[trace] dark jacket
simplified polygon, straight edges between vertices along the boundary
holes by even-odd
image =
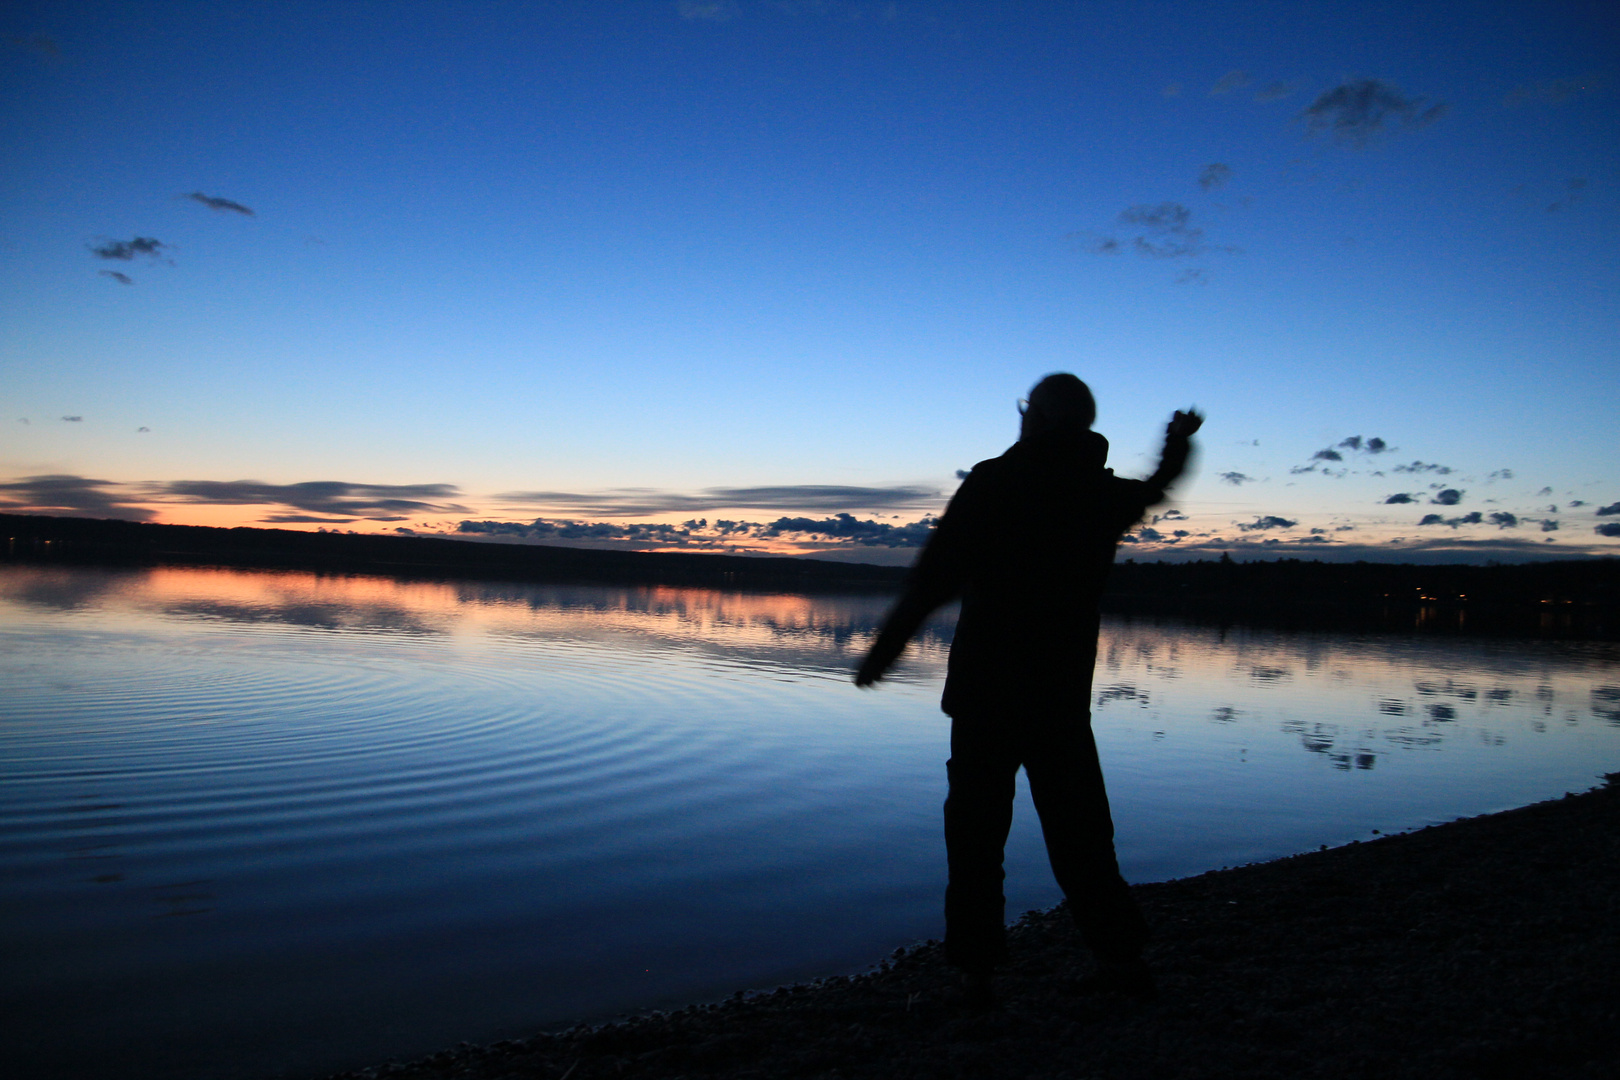
[[[977,464],[956,493],[909,577],[906,591],[874,646],[873,654],[896,654],[931,611],[960,596],[962,607],[951,652],[942,708],[952,714],[989,707],[1021,709],[1087,709],[1097,636],[1097,606],[1121,536],[1164,496],[1162,484],[1118,478],[1104,464],[1107,442],[1088,432],[1084,438],[1066,441],[1022,440],[1000,456]]]

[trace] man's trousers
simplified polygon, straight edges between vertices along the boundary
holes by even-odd
[[[1082,936],[1101,962],[1115,962],[1139,957],[1147,935],[1146,925],[1119,872],[1113,844],[1113,826],[1089,715],[1081,710],[977,711],[952,716],[949,792],[944,809],[949,878],[945,905],[947,958],[968,971],[987,971],[1005,958],[1004,848],[1011,824],[1017,770],[1023,766],[1040,820],[1052,869]]]

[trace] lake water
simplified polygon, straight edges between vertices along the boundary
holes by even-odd
[[[943,854],[939,823],[949,722],[936,708],[952,621],[932,623],[899,672],[875,691],[856,691],[848,677],[888,604],[883,598],[745,595],[686,589],[557,587],[186,569],[125,571],[0,567],[0,997],[16,1076],[224,1077],[318,1073],[556,1026],[867,967],[898,946],[940,935]],[[1177,877],[1532,802],[1590,786],[1620,765],[1620,651],[1615,644],[1307,634],[1106,621],[1097,668],[1093,719],[1115,808],[1122,869],[1135,882]],[[1021,792],[1008,857],[1009,913],[1057,902],[1028,797]]]

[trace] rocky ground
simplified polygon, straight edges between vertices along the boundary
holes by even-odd
[[[871,973],[736,997],[729,1001],[487,1046],[464,1045],[420,1061],[386,1065],[343,1076],[415,1078],[734,1078],[1221,1078],[1254,1077],[1595,1078],[1620,1076],[1620,773],[1594,792],[1364,843],[1135,889],[1156,934],[1149,956],[1162,990],[1153,1002],[1082,992],[1091,961],[1061,909],[1026,915],[1011,932],[1012,962],[998,979],[999,1007],[975,1011],[957,999],[958,982],[934,942],[897,953]]]

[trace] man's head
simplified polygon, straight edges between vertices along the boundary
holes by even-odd
[[[1021,438],[1042,438],[1053,437],[1071,439],[1090,429],[1096,418],[1095,399],[1085,383],[1070,373],[1057,373],[1046,376],[1035,385],[1022,408]]]

